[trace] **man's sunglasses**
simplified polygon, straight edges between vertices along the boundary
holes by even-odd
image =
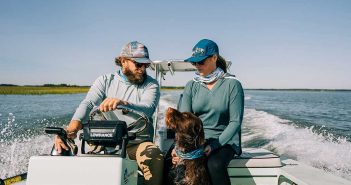
[[[146,68],[148,68],[150,65],[150,63],[139,63],[133,60],[129,60],[132,61],[137,68],[140,68],[144,66]]]

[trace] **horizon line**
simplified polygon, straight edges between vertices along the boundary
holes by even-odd
[[[298,90],[303,91],[301,90],[308,91],[351,91],[351,89],[335,88],[244,88],[244,90],[273,90],[277,91],[279,90],[300,91]],[[27,86],[34,87],[40,87],[47,86],[45,87],[52,86],[57,86],[76,87],[89,87],[92,85],[83,85],[65,84],[52,84],[34,85],[25,85],[7,84],[0,84],[0,86],[4,86],[2,87],[9,86],[16,86],[23,87]],[[186,86],[170,86],[166,85],[168,86],[161,86],[164,88],[183,88]]]

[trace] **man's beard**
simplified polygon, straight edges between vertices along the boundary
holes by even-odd
[[[139,85],[143,84],[144,81],[147,77],[146,71],[145,69],[144,73],[140,74],[135,72],[134,74],[129,68],[125,68],[123,71],[124,75],[127,77],[128,81],[132,83],[133,84]]]

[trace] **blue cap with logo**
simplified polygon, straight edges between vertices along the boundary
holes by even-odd
[[[147,47],[143,44],[137,41],[133,41],[129,43],[128,43],[123,47],[119,57],[126,57],[130,58],[134,60],[138,63],[151,63],[151,61],[149,58],[149,53]]]
[[[192,56],[184,61],[188,62],[192,62],[195,63],[200,62],[205,59],[215,54],[219,54],[219,50],[217,45],[214,41],[207,39],[202,39],[194,46],[192,52]]]

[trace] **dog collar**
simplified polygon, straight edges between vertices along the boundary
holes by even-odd
[[[202,146],[197,149],[187,153],[184,153],[177,149],[179,148],[175,147],[175,149],[177,156],[181,158],[182,159],[186,159],[190,160],[199,158],[205,155],[204,150],[204,146]]]

